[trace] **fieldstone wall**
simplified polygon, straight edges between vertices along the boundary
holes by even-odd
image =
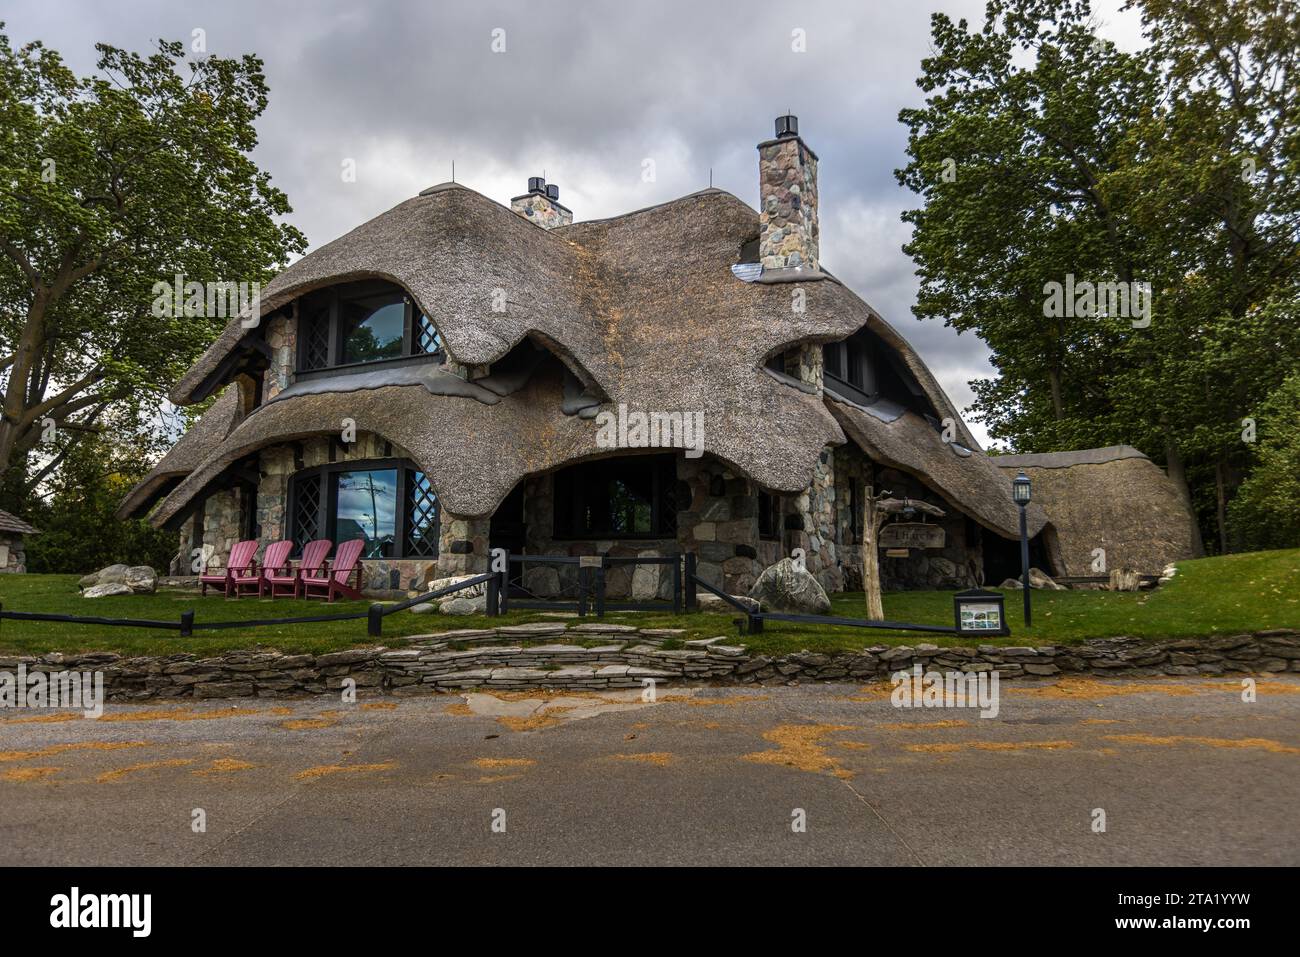
[[[1000,680],[1073,674],[1100,677],[1204,676],[1300,672],[1300,631],[1274,630],[1232,636],[1147,642],[1132,638],[1097,639],[1071,646],[875,646],[853,653],[833,655],[802,651],[778,657],[748,655],[743,647],[722,637],[683,641],[681,629],[641,629],[615,623],[539,623],[454,631],[402,639],[400,648],[357,648],[320,655],[287,655],[272,651],[233,652],[207,659],[191,654],[127,658],[108,652],[0,658],[0,668],[12,670],[23,664],[31,671],[91,670],[103,672],[109,699],[278,697],[307,694],[337,694],[349,677],[360,689],[400,695],[472,688],[596,690],[642,686],[646,679],[750,684],[882,680],[918,664],[926,671],[976,673],[997,671]]]
[[[0,574],[9,573],[26,573],[26,558],[23,535],[5,532],[0,532]]]
[[[759,258],[765,270],[800,267],[815,270],[819,267],[819,235],[817,189],[817,159],[797,136],[764,142],[759,145],[760,194],[760,239]]]
[[[678,533],[676,547],[683,551],[694,551],[698,556],[697,573],[701,579],[731,594],[746,594],[765,566],[759,560],[758,487],[721,462],[710,457],[691,459],[678,456]]]
[[[297,305],[295,302],[292,316],[280,313],[266,321],[266,341],[271,349],[270,363],[263,375],[263,402],[269,401],[293,383],[297,360]]]

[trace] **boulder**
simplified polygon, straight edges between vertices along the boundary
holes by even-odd
[[[716,613],[738,613],[736,609],[711,593],[700,590],[697,594],[697,601],[700,611]],[[759,602],[747,596],[731,595],[730,597],[744,606],[755,612],[760,610]]]
[[[128,595],[133,593],[131,588],[123,582],[108,582],[90,586],[83,591],[82,597],[91,599],[118,595]]]
[[[831,609],[831,604],[823,588],[812,574],[788,557],[764,570],[749,592],[749,597],[758,601],[763,609],[808,614],[828,614]]]
[[[1140,573],[1134,569],[1127,568],[1111,569],[1109,576],[1108,588],[1112,591],[1119,591],[1134,592],[1139,590],[1141,585]]]
[[[1019,579],[1009,578],[1004,580],[999,587],[1003,589],[1022,589],[1023,587],[1022,583]]]
[[[661,565],[656,564],[634,565],[631,584],[631,596],[634,601],[648,601],[659,597]],[[650,551],[639,553],[638,557],[656,557],[657,553]]]
[[[487,599],[485,595],[471,598],[459,597],[443,601],[440,607],[441,614],[462,615],[481,614],[486,612]]]
[[[474,575],[460,575],[430,580],[422,593],[436,591],[478,576]],[[486,594],[486,582],[481,583],[451,594],[440,600],[450,600],[456,598],[478,597]]]
[[[158,575],[152,567],[140,565],[127,568],[124,581],[133,593],[152,593],[156,591]]]
[[[114,564],[101,569],[98,573],[96,584],[105,584],[114,583],[125,584],[128,570],[128,566],[124,564]]]
[[[1029,571],[1030,587],[1051,590],[1068,590],[1063,586],[1058,584],[1049,576],[1038,568],[1031,567]]]

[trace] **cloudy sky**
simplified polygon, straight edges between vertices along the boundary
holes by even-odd
[[[457,180],[502,203],[524,191],[527,176],[545,174],[578,220],[606,217],[678,197],[712,183],[758,206],[757,142],[772,135],[775,116],[790,111],[799,116],[802,135],[819,156],[823,262],[883,314],[915,345],[960,408],[971,402],[968,380],[993,374],[980,340],[911,316],[916,287],[913,264],[900,250],[910,231],[899,216],[914,200],[892,177],[904,158],[905,130],[896,120],[900,108],[921,102],[915,81],[929,46],[929,14],[934,9],[982,23],[983,0],[873,0],[785,3],[751,0],[729,4],[684,0],[606,3],[538,2],[247,2],[210,3],[7,0],[2,17],[15,44],[39,38],[82,73],[92,69],[96,41],[143,51],[158,37],[190,42],[200,29],[208,52],[228,57],[253,51],[265,61],[271,102],[259,125],[258,162],[291,199],[294,221],[315,248],[432,184],[449,179],[454,161]],[[1140,41],[1134,15],[1119,12],[1120,0],[1097,3],[1101,35],[1129,49]],[[346,160],[355,160],[356,182],[345,182],[340,172]],[[644,160],[654,160],[655,182],[642,180]],[[796,30],[805,38],[805,52],[792,50]]]

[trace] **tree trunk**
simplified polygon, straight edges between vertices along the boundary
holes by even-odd
[[[1193,557],[1204,557],[1204,546],[1187,481],[1184,461],[1172,441],[1166,440],[1165,452],[1167,473],[1187,510],[1191,520]]]
[[[1219,542],[1220,555],[1225,555],[1229,552],[1226,522],[1226,499],[1225,464],[1221,458],[1215,462],[1216,505],[1216,519]]]
[[[869,486],[864,501],[862,557],[863,561],[863,579],[866,607],[866,617],[870,620],[884,620],[883,608],[878,549],[876,543],[880,523],[876,506],[875,489]]]

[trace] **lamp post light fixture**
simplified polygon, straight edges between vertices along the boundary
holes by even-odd
[[[1023,611],[1024,624],[1028,628],[1031,624],[1031,591],[1029,573],[1029,545],[1027,531],[1026,507],[1031,502],[1031,482],[1022,469],[1012,482],[1013,500],[1019,509],[1020,540],[1022,569]]]

